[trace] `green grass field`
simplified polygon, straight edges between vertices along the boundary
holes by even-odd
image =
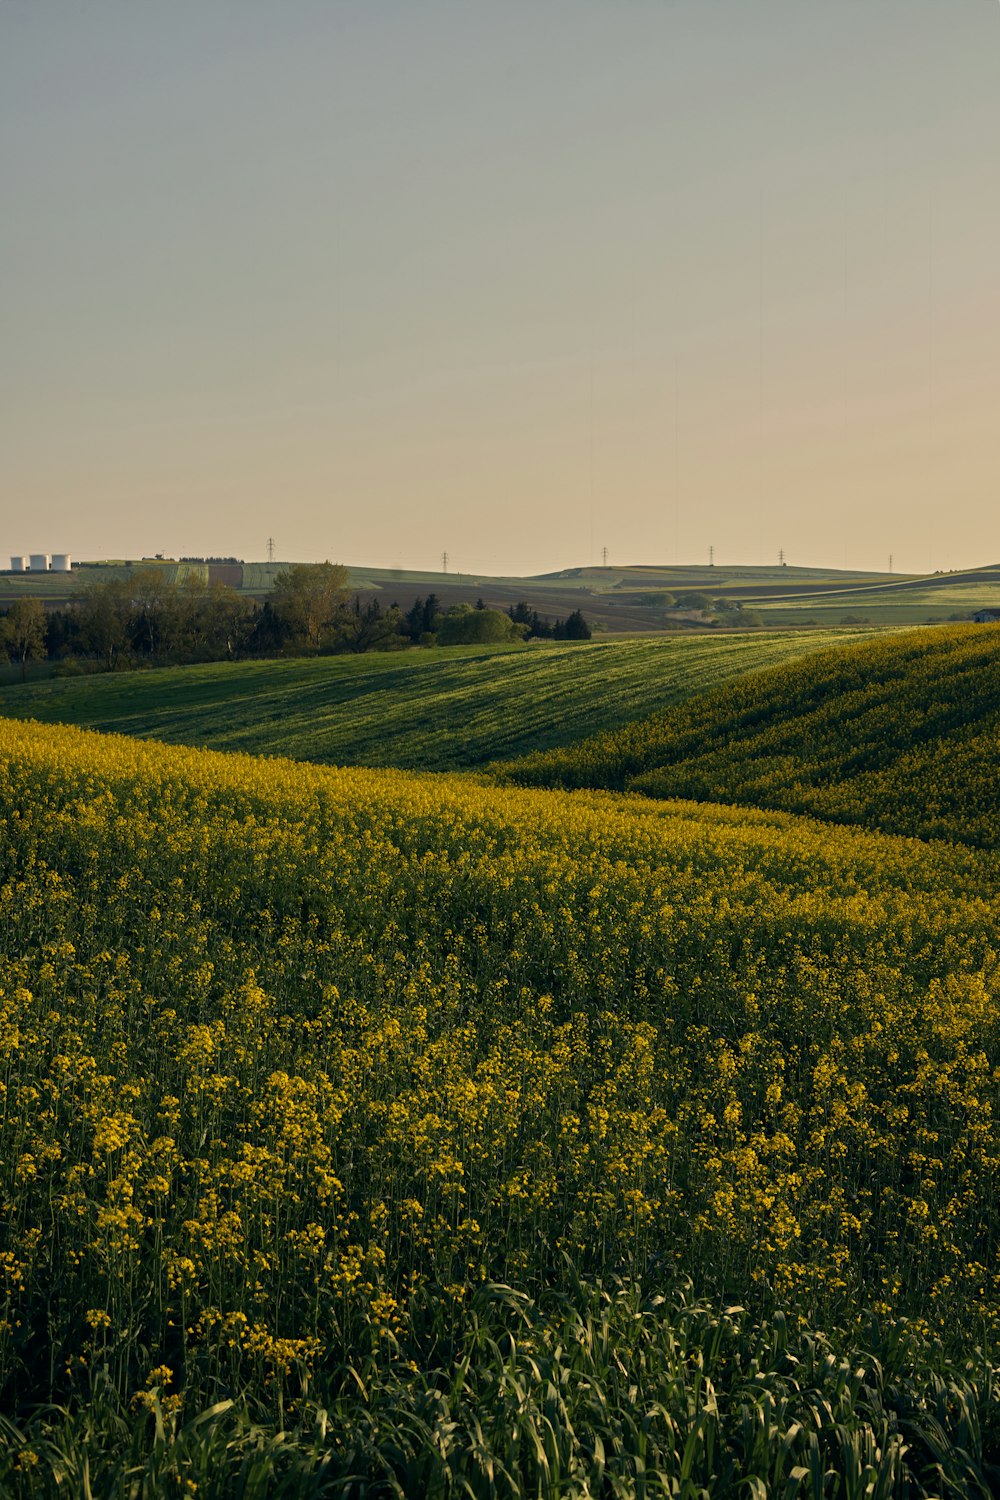
[[[0,689],[0,713],[194,745],[332,763],[444,769],[470,766],[560,745],[656,711],[748,671],[807,655],[834,641],[857,639],[857,632],[811,632],[768,634],[758,632],[549,644],[508,649],[455,648],[377,655],[227,663],[55,680]]]
[[[951,622],[953,615],[968,619],[980,608],[1000,609],[1000,579],[995,583],[967,583],[912,585],[820,596],[806,601],[791,599],[774,599],[754,605],[766,625],[772,627],[784,625],[840,625],[847,617],[879,624],[911,625]]]
[[[649,795],[784,809],[909,835],[936,837],[994,847],[1000,842],[1000,800],[996,772],[1000,727],[1000,625],[966,624],[897,633],[826,651],[729,683],[653,718],[512,764],[508,774],[521,782],[539,785],[633,790]]]

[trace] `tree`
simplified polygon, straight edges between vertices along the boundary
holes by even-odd
[[[72,605],[67,608],[57,608],[46,612],[46,642],[47,654],[50,659],[68,657],[79,648],[79,618],[76,610]]]
[[[712,608],[712,599],[703,592],[693,591],[680,594],[677,598],[677,606],[685,610],[706,612]]]
[[[106,581],[94,583],[81,591],[78,607],[81,637],[87,648],[100,656],[109,672],[127,654],[130,643],[130,628],[132,608],[129,580],[124,577],[112,577]]]
[[[151,566],[137,569],[128,578],[132,632],[138,650],[151,657],[161,654],[170,645],[170,636],[176,632],[179,598],[179,591],[162,567]]]
[[[563,621],[557,621],[554,632],[555,639],[576,640],[586,640],[591,638],[592,632],[581,611],[577,608]]]
[[[283,619],[276,614],[269,598],[265,600],[253,620],[248,644],[252,652],[265,655],[281,651],[291,634],[290,628]]]
[[[535,637],[552,637],[553,629],[548,619],[542,619],[536,610],[526,601],[521,600],[509,608],[507,612],[511,620],[516,624],[526,627],[525,633],[528,638]]]
[[[21,681],[26,681],[26,667],[29,660],[42,655],[45,650],[46,627],[44,607],[38,599],[21,599],[14,603],[0,624],[0,636],[11,660],[21,662]]]
[[[523,638],[525,631],[523,626],[512,621],[508,615],[499,610],[472,608],[466,604],[452,607],[441,623],[438,633],[438,641],[440,645],[477,644],[508,641]]]
[[[426,600],[418,596],[411,607],[403,617],[406,632],[414,643],[434,643],[427,638],[435,636],[443,617],[440,602],[437,596],[431,593]]]
[[[715,600],[713,606],[720,624],[741,628],[745,627],[760,626],[763,622],[759,613],[745,608],[741,600],[734,600],[721,597]]]
[[[424,628],[424,612],[425,604],[423,598],[418,596],[411,607],[403,617],[407,633],[413,642],[418,642]]]
[[[392,650],[406,645],[402,617],[397,605],[392,605],[387,612],[383,610],[376,597],[364,604],[357,595],[353,607],[342,611],[336,625],[336,649],[359,653],[371,650]]]
[[[441,603],[436,594],[431,593],[423,605],[423,634],[435,634],[439,628],[444,614]]]
[[[319,564],[295,564],[276,575],[271,596],[272,609],[291,630],[293,639],[299,639],[311,650],[319,650],[346,602],[349,573],[345,566],[327,561]]]
[[[235,659],[245,647],[255,624],[253,603],[230,586],[220,582],[205,586],[197,577],[189,577],[178,587],[175,627],[172,633],[171,652],[174,659],[193,660]]]

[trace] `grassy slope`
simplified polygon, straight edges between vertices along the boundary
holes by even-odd
[[[757,667],[805,655],[850,633],[805,632],[779,635],[746,634],[545,645],[513,650],[466,648],[376,656],[284,660],[212,665],[55,681],[0,690],[0,712],[174,742],[324,762],[445,769],[561,745],[594,730],[613,728]]]
[[[992,846],[1000,835],[1000,793],[995,774],[1000,725],[1000,626],[964,625],[907,633],[818,654],[730,684],[651,719],[521,763],[509,770],[515,779],[532,784],[624,788],[659,796],[676,796],[792,810],[897,832]]]

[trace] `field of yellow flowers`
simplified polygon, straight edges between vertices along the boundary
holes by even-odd
[[[1000,858],[991,851],[821,825],[791,814],[500,787],[470,778],[307,767],[0,720],[0,1194],[0,1347],[9,1485],[20,1493],[72,1492],[77,1471],[52,1417],[115,1402],[163,1432],[246,1394],[274,1419],[230,1441],[242,1464],[298,1413],[324,1411],[310,1464],[278,1490],[284,1457],[272,1458],[258,1494],[307,1494],[305,1472],[337,1493],[407,1493],[402,1437],[376,1442],[378,1390],[427,1391],[428,1368],[446,1369],[452,1407],[412,1410],[437,1464],[466,1382],[515,1442],[514,1480],[469,1437],[472,1494],[512,1494],[529,1468],[541,1494],[767,1494],[739,1486],[758,1471],[788,1494],[896,1494],[904,1461],[895,1416],[857,1449],[857,1490],[822,1488],[837,1403],[861,1401],[850,1371],[809,1330],[837,1328],[863,1341],[867,1318],[945,1351],[994,1348],[1000,1325],[1000,1023],[996,921]],[[547,1368],[557,1407],[599,1345],[610,1381],[637,1410],[634,1442],[616,1417],[598,1447],[574,1438],[552,1412],[523,1442],[517,1426]],[[788,1339],[814,1368],[822,1415],[768,1429],[785,1396],[769,1383],[742,1319],[783,1333],[767,1368],[783,1380]],[[702,1375],[715,1361],[715,1385],[746,1376],[751,1428],[723,1424],[709,1453]],[[351,1399],[368,1413],[370,1474],[325,1414]],[[644,1452],[656,1451],[663,1488],[634,1488]],[[443,1495],[456,1489],[414,1468],[409,1484]],[[958,1420],[949,1396],[934,1431]]]

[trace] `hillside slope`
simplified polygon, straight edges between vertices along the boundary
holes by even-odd
[[[502,649],[460,648],[392,654],[226,663],[50,681],[0,690],[0,713],[213,748],[282,755],[309,761],[440,769],[463,767],[558,745],[650,713],[752,669],[811,653],[831,641],[828,631],[770,635],[761,633],[611,640]],[[852,639],[847,631],[833,639]]]
[[[964,625],[911,632],[831,650],[730,683],[655,717],[507,767],[503,773],[524,784],[628,789],[659,797],[680,797],[790,810],[904,834],[948,838],[985,847],[995,846],[1000,836],[1000,786],[996,774],[1000,729],[1000,626]]]

